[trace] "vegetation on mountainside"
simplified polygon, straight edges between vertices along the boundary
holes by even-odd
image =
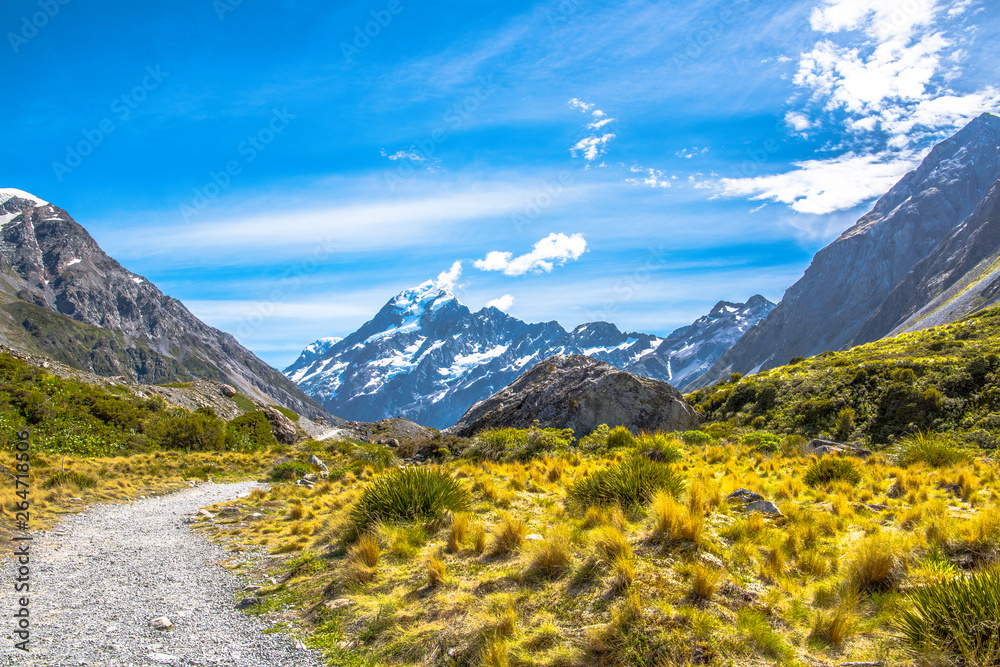
[[[192,451],[255,451],[276,444],[269,424],[262,412],[247,413],[227,423],[206,407],[193,412],[178,408],[168,408],[162,399],[137,397],[124,387],[99,387],[57,377],[8,355],[0,354],[0,451],[10,450],[15,430],[26,427],[32,431],[32,446],[37,451],[92,456],[107,456],[164,449]]]
[[[973,315],[961,322],[883,340],[842,352],[829,352],[786,366],[693,392],[686,397],[715,427],[715,433],[724,434],[738,426],[784,434],[798,433],[807,437],[827,436],[836,439],[886,445],[923,431],[960,434],[962,439],[981,445],[995,446],[1000,432],[1000,315],[1000,309],[990,309]]]

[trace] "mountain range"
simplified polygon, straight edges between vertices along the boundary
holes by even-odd
[[[191,381],[200,378],[228,383],[247,395],[266,402],[275,402],[310,416],[330,416],[285,377],[239,344],[233,336],[208,326],[193,315],[178,301],[166,295],[143,277],[130,272],[105,253],[83,227],[61,209],[29,193],[13,189],[0,189],[0,342],[12,348],[43,354],[73,367],[104,376],[122,376],[130,381],[151,384]]]
[[[757,294],[744,304],[721,302],[708,315],[664,338],[648,334],[623,332],[608,322],[588,323],[568,331],[556,322],[529,324],[492,307],[473,312],[458,300],[447,286],[431,281],[397,294],[368,322],[345,339],[327,338],[312,343],[284,373],[332,413],[349,420],[370,421],[399,415],[428,426],[442,428],[453,425],[471,405],[492,395],[539,361],[558,354],[582,354],[645,377],[661,380],[682,387],[708,369],[741,335],[768,314],[775,305]]]
[[[983,113],[955,135],[934,147],[918,168],[908,174],[873,206],[873,210],[816,255],[802,278],[788,289],[777,307],[724,354],[708,372],[690,386],[701,387],[729,377],[734,372],[749,374],[786,364],[792,357],[806,357],[828,350],[842,350],[894,334],[953,321],[1000,300],[1000,182],[1000,116]]]

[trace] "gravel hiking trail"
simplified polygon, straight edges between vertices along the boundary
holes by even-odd
[[[229,556],[222,547],[191,531],[183,520],[205,506],[243,496],[258,485],[250,482],[231,484],[205,484],[170,495],[114,505],[93,505],[32,541],[30,610],[31,654],[25,654],[12,646],[14,561],[0,562],[3,573],[2,614],[0,633],[0,665],[59,667],[152,667],[177,666],[263,667],[319,667],[324,664],[318,653],[297,646],[291,637],[280,633],[264,634],[265,624],[234,609],[234,596],[245,584],[219,564]],[[162,631],[149,626],[152,620],[165,616],[172,621],[174,628]]]

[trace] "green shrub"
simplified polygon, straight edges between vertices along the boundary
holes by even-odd
[[[300,479],[305,475],[313,472],[312,467],[307,464],[299,462],[285,462],[274,466],[270,474],[271,481],[294,481]]]
[[[262,411],[253,411],[235,418],[227,423],[227,439],[232,449],[243,451],[252,451],[277,445],[270,423]]]
[[[897,461],[900,466],[909,466],[919,462],[937,468],[950,466],[970,460],[969,453],[957,446],[945,436],[925,433],[909,437],[900,444],[897,451]]]
[[[642,434],[638,440],[636,445],[638,449],[643,455],[652,460],[662,463],[673,463],[678,461],[683,457],[683,453],[678,444],[677,440],[670,436],[660,433],[654,434]]]
[[[814,462],[807,470],[803,478],[804,483],[810,486],[816,486],[830,483],[836,481],[843,481],[856,486],[861,480],[861,473],[855,463],[849,459],[828,455]]]
[[[713,438],[709,434],[702,431],[691,430],[681,433],[680,436],[681,440],[688,446],[704,446],[713,442]]]
[[[611,450],[619,448],[630,448],[635,446],[637,441],[629,429],[624,426],[617,426],[609,431],[606,442],[607,449]]]
[[[49,489],[66,484],[72,483],[82,489],[95,487],[97,484],[97,480],[84,474],[70,471],[61,471],[56,473],[52,476],[43,484],[43,488]]]
[[[909,596],[910,608],[903,611],[895,624],[904,644],[915,658],[929,658],[936,664],[945,664],[960,667],[1000,667],[1000,568],[995,568],[962,578],[946,579],[914,591]]]
[[[610,430],[608,424],[601,424],[589,434],[580,439],[578,445],[579,449],[585,452],[591,453],[604,452],[607,448],[607,441]]]
[[[200,410],[192,413],[182,409],[174,409],[153,423],[147,430],[147,435],[160,447],[171,449],[184,449],[199,451],[223,449],[226,443],[225,423],[212,413]]]
[[[364,443],[353,448],[350,453],[350,457],[357,467],[370,466],[378,471],[398,465],[400,460],[391,448],[383,445]]]
[[[358,536],[375,523],[400,523],[418,520],[436,520],[446,511],[459,512],[469,509],[470,495],[460,483],[442,472],[426,468],[398,468],[380,475],[367,485],[351,512],[351,533]]]
[[[684,490],[684,483],[678,474],[666,464],[656,462],[642,456],[634,456],[611,467],[599,470],[575,481],[568,491],[568,496],[572,503],[580,507],[616,504],[625,507],[634,507],[648,504],[657,491],[663,489],[676,497]]]
[[[781,450],[782,440],[780,436],[762,432],[754,432],[743,436],[740,443],[762,453],[775,453]]]
[[[475,443],[464,452],[465,457],[477,460],[508,461],[527,461],[543,454],[548,454],[568,449],[573,441],[573,429],[540,428],[536,425],[528,429],[504,428],[487,430],[477,434]]]
[[[489,429],[476,434],[476,443],[466,451],[466,456],[473,459],[499,461],[506,460],[510,452],[523,445],[527,438],[527,431],[523,429],[509,428],[501,428],[497,429]]]

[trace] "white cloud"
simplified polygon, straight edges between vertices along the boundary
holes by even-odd
[[[613,133],[609,133],[601,136],[592,135],[581,140],[570,149],[574,157],[582,156],[589,162],[594,160],[598,157],[606,152],[608,142],[617,136]]]
[[[383,149],[381,149],[380,154],[390,160],[395,161],[403,159],[419,162],[423,162],[426,158],[412,150],[410,151],[400,150],[395,153],[390,155]]]
[[[587,244],[582,234],[565,235],[553,233],[534,244],[533,252],[516,257],[511,252],[491,251],[484,259],[475,261],[473,266],[482,271],[500,271],[510,276],[519,276],[528,273],[550,272],[556,264],[562,265],[571,260],[576,260],[586,252]]]
[[[880,155],[862,156],[851,154],[828,160],[814,160],[795,163],[796,170],[787,173],[753,178],[737,179],[721,179],[721,195],[747,197],[759,201],[772,201],[786,204],[799,213],[820,215],[851,208],[884,194],[907,172],[917,165],[919,159],[915,153],[885,153]]]
[[[785,117],[785,122],[795,130],[798,132],[803,132],[813,126],[812,121],[803,113],[791,111],[787,113]]]
[[[606,113],[599,109],[594,109],[594,104],[584,102],[577,98],[572,98],[569,102],[569,106],[585,113],[591,113],[594,120],[586,125],[586,129],[594,131],[589,135],[577,142],[570,150],[574,157],[582,157],[590,163],[606,152],[609,141],[616,137],[615,133],[607,132],[600,136],[597,131],[614,122],[614,118],[608,117]]]
[[[655,188],[667,188],[671,187],[671,182],[662,171],[652,168],[646,168],[638,166],[633,166],[629,169],[632,173],[643,174],[643,176],[635,178],[627,178],[626,182],[637,184],[646,185]]]
[[[444,289],[449,291],[453,290],[462,272],[462,261],[455,261],[449,270],[439,274],[434,285],[439,289]]]
[[[506,312],[513,306],[515,299],[511,294],[506,294],[490,301],[486,305],[487,308],[496,308],[501,311]]]
[[[709,148],[706,147],[702,148],[695,146],[690,148],[680,150],[675,153],[676,157],[687,159],[691,159],[695,157],[709,152]]]

